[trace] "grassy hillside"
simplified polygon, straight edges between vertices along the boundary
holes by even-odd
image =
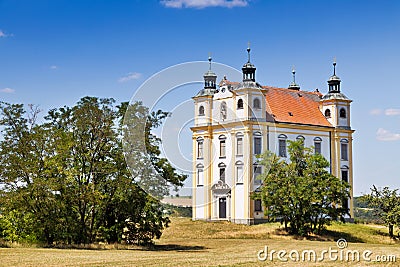
[[[156,246],[149,249],[135,247],[107,246],[111,249],[81,250],[26,248],[6,248],[0,249],[0,266],[138,266],[303,266],[399,266],[400,256],[400,244],[389,239],[383,226],[334,223],[323,236],[313,236],[308,239],[290,236],[285,233],[279,223],[249,226],[245,225],[238,225],[227,222],[193,222],[188,218],[172,218],[171,226],[166,229],[161,239],[156,241]],[[278,260],[261,262],[257,258],[257,252],[267,246],[271,250],[308,250],[312,249],[319,253],[324,249],[338,249],[335,242],[339,238],[345,238],[348,242],[348,249],[363,251],[367,249],[373,252],[373,258],[377,255],[394,255],[398,258],[397,263],[391,263],[379,264],[375,262],[334,262],[327,259],[322,262],[282,262]]]

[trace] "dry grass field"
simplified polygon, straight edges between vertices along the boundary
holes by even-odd
[[[371,225],[343,224],[336,223],[328,228],[329,232],[324,236],[315,236],[308,239],[297,238],[286,235],[279,224],[268,224],[252,226],[237,225],[226,222],[215,223],[199,222],[193,222],[187,218],[172,218],[172,223],[165,231],[161,239],[156,241],[156,246],[150,249],[146,249],[135,247],[111,246],[105,247],[99,246],[95,249],[53,249],[18,247],[0,249],[0,266],[303,266],[400,266],[400,244],[390,240],[386,233],[386,227]],[[348,247],[342,251],[357,250],[362,256],[363,250],[369,250],[373,253],[369,257],[374,260],[377,255],[393,255],[397,256],[397,262],[366,262],[361,259],[359,262],[343,260],[331,261],[326,253],[323,262],[305,261],[292,262],[286,254],[287,262],[283,262],[278,259],[275,252],[273,261],[268,260],[262,261],[257,260],[257,252],[268,246],[269,251],[274,250],[285,250],[288,254],[292,250],[297,250],[301,254],[305,250],[315,250],[319,259],[322,250],[338,249],[335,241],[339,238],[345,238],[348,242]]]

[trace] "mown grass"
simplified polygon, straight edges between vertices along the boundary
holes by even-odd
[[[390,239],[386,233],[387,229],[383,226],[334,223],[329,226],[325,234],[320,236],[312,236],[307,239],[287,235],[279,223],[257,225],[251,226],[234,224],[226,222],[210,222],[192,221],[187,218],[172,218],[172,224],[165,230],[161,239],[156,241],[156,245],[150,248],[104,245],[98,249],[94,246],[84,249],[61,249],[25,248],[21,247],[9,248],[0,248],[0,266],[400,266],[400,244]],[[364,251],[366,249],[373,251],[373,255],[397,255],[397,263],[359,262],[333,262],[328,259],[322,262],[282,262],[277,260],[264,262],[257,260],[257,252],[266,246],[270,249],[290,251],[294,249],[299,250],[312,249],[319,252],[330,247],[337,250],[336,242],[337,238],[346,238],[348,242],[348,249]]]

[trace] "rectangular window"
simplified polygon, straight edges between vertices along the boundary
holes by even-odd
[[[279,140],[279,156],[282,157],[286,157],[286,140]]]
[[[346,170],[342,170],[341,172],[342,176],[342,180],[346,182],[348,182],[348,171]]]
[[[259,155],[257,154],[261,154],[262,146],[262,142],[260,141],[262,141],[261,137],[255,137],[254,140],[254,154]]]
[[[253,176],[254,184],[259,185],[261,184],[261,176],[260,176],[262,171],[262,167],[260,166],[254,166],[254,171]]]
[[[197,158],[200,159],[204,158],[203,157],[203,142],[198,142]]]
[[[220,168],[220,180],[224,182],[225,184],[225,168]]]
[[[341,159],[347,161],[348,159],[348,147],[347,143],[341,143]]]
[[[321,142],[315,142],[314,144],[315,154],[321,154]]]
[[[197,172],[197,185],[203,185],[203,169],[198,169]]]
[[[235,154],[239,155],[243,155],[243,139],[242,137],[238,137],[237,140],[237,150],[236,152],[238,152]]]
[[[236,177],[237,184],[238,183],[243,183],[243,166],[237,166]]]
[[[220,157],[226,157],[226,144],[225,140],[220,140]]]
[[[254,199],[254,210],[257,211],[262,211],[262,201],[260,199],[256,199],[255,201]]]

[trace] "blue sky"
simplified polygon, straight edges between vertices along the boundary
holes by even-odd
[[[317,88],[324,94],[327,90],[327,80],[332,72],[332,58],[337,57],[337,74],[342,78],[342,92],[355,101],[352,105],[352,125],[355,130],[354,141],[355,195],[367,193],[372,184],[400,188],[400,106],[398,93],[400,72],[400,53],[398,48],[400,41],[400,1],[339,0],[335,1],[306,0],[302,1],[222,0],[172,0],[168,1],[148,0],[113,1],[65,0],[42,0],[30,1],[0,0],[0,100],[13,103],[38,104],[44,110],[76,103],[80,97],[88,95],[114,98],[118,101],[128,101],[140,85],[152,75],[167,67],[184,62],[206,60],[210,51],[215,61],[239,68],[246,60],[246,42],[251,41],[253,63],[257,66],[257,79],[261,84],[285,87],[291,82],[291,68],[294,64],[297,70],[296,80],[305,91]],[[198,91],[193,85],[186,89],[187,95],[193,95]],[[169,99],[168,105],[174,106],[174,99]]]

